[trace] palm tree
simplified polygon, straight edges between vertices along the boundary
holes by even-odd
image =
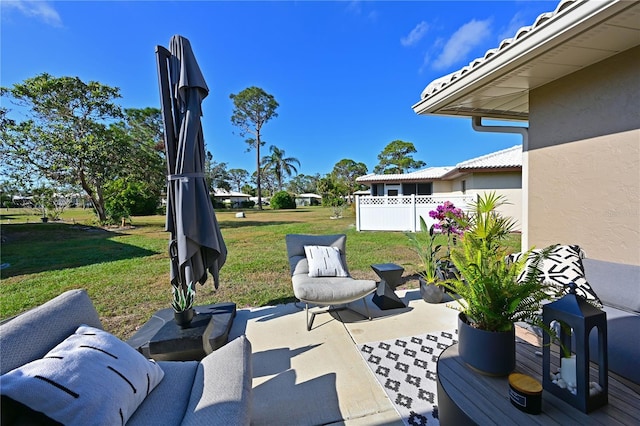
[[[282,183],[282,175],[291,176],[292,172],[298,172],[294,164],[300,166],[300,162],[297,158],[291,157],[285,157],[285,151],[280,149],[275,146],[271,145],[269,149],[271,155],[262,157],[262,167],[264,171],[270,169],[275,175],[278,185],[279,191],[282,191],[283,186]]]

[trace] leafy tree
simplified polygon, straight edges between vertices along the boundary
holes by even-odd
[[[260,180],[262,183],[263,189],[266,194],[272,195],[276,192],[277,184],[276,180],[275,175],[271,170],[260,169]],[[257,185],[257,173],[253,171],[252,176],[252,182]]]
[[[379,174],[400,174],[424,167],[426,163],[419,160],[414,160],[412,154],[417,153],[413,143],[399,140],[394,140],[386,146],[382,152],[378,156],[379,163],[374,169],[374,173]]]
[[[297,158],[291,157],[285,157],[285,151],[280,149],[275,146],[271,145],[269,149],[271,154],[262,158],[262,169],[271,170],[275,176],[279,191],[282,191],[282,181],[283,175],[291,176],[292,172],[298,173],[294,163],[300,166],[300,162]]]
[[[354,192],[363,186],[356,182],[356,178],[367,174],[368,170],[366,165],[362,162],[358,163],[350,159],[342,159],[333,167],[332,174],[336,180],[347,188],[348,193],[345,195],[353,196]]]
[[[256,171],[258,172],[256,176],[258,203],[258,208],[262,210],[261,195],[261,177],[259,172],[260,168],[260,147],[264,144],[262,140],[262,126],[271,119],[278,116],[276,110],[279,105],[273,96],[267,93],[263,89],[253,86],[243,90],[237,94],[231,94],[230,97],[234,104],[234,109],[232,113],[231,120],[232,124],[240,129],[240,135],[243,137],[247,135],[254,135],[246,141],[249,146],[247,150],[256,149]]]
[[[245,194],[247,194],[251,196],[256,196],[256,192],[255,188],[248,184],[246,184],[241,187],[241,192]]]
[[[335,207],[344,204],[344,196],[347,192],[347,187],[337,181],[332,174],[329,174],[322,178],[318,182],[317,188],[322,196],[322,205]]]
[[[10,97],[21,106],[27,108],[28,119],[19,123],[10,123],[3,136],[2,153],[12,165],[14,170],[24,175],[41,176],[51,181],[81,186],[90,198],[101,222],[106,220],[103,191],[105,183],[111,180],[119,174],[125,159],[120,153],[127,152],[127,140],[108,122],[124,117],[120,108],[113,101],[120,97],[119,90],[93,81],[86,83],[75,77],[54,77],[45,73],[15,85],[11,89],[2,88],[2,94]]]
[[[295,209],[296,207],[295,200],[292,195],[285,191],[279,191],[272,196],[270,203],[272,209]]]
[[[317,186],[320,179],[320,175],[316,174],[312,176],[308,175],[300,174],[288,181],[287,189],[291,192],[296,194],[309,193],[314,193],[318,192]]]
[[[249,178],[249,173],[243,169],[235,168],[228,171],[229,178],[231,182],[238,192],[242,192],[242,189],[246,184]]]
[[[161,109],[151,107],[142,109],[125,109],[125,115],[126,121],[121,124],[130,138],[129,152],[125,154],[128,160],[125,164],[125,168],[121,171],[121,175],[129,180],[144,184],[144,191],[154,194],[158,199],[166,187],[166,162],[164,148],[163,127]]]
[[[119,90],[93,81],[86,83],[75,77],[54,77],[45,73],[8,88],[1,88],[2,95],[26,110],[27,120],[16,122],[7,118],[7,109],[0,111],[0,121],[2,125],[2,153],[12,166],[5,168],[13,180],[26,189],[32,188],[42,181],[46,181],[57,187],[69,186],[82,188],[92,202],[100,222],[105,223],[107,219],[105,186],[119,178],[142,184],[144,192],[158,200],[165,185],[165,169],[163,157],[161,110],[154,108],[121,110],[114,100],[120,97]]]
[[[205,155],[205,180],[210,191],[213,191],[218,188],[227,190],[227,191],[231,190],[231,186],[229,182],[230,178],[229,172],[227,170],[227,163],[224,162],[220,163],[213,161],[213,155],[208,150]]]

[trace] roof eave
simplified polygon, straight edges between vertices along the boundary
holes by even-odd
[[[464,108],[456,104],[457,100],[467,95],[541,55],[561,45],[588,28],[598,24],[627,7],[622,1],[610,2],[586,1],[571,5],[564,10],[555,18],[543,24],[537,29],[524,35],[522,39],[514,42],[476,67],[472,68],[467,72],[431,95],[424,98],[412,106],[414,112],[420,115],[434,114],[452,116],[479,116],[489,118],[504,119],[524,121],[528,120],[528,107],[526,113],[514,114],[507,111]]]

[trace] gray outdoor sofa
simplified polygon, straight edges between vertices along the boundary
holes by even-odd
[[[242,335],[199,361],[172,361],[158,362],[153,368],[160,367],[163,376],[155,388],[150,392],[128,420],[127,425],[249,425],[251,415],[251,343]],[[0,324],[0,365],[2,375],[34,360],[41,360],[53,348],[75,332],[81,324],[102,330],[98,314],[85,290],[70,290],[44,304]],[[14,424],[6,419],[9,414],[5,408],[5,396],[3,391],[3,424]],[[109,391],[109,385],[101,384],[100,391],[105,399]],[[103,424],[102,419],[96,419],[95,424]],[[27,412],[27,419],[34,415]],[[148,362],[140,355],[143,363]]]
[[[608,362],[609,370],[640,385],[640,266],[629,265],[602,261],[586,258],[582,260],[587,280],[603,304],[603,309],[607,314]],[[590,348],[590,354],[597,354],[595,343],[595,338]]]

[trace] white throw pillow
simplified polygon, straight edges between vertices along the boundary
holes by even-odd
[[[56,421],[70,425],[122,425],[126,422],[148,395],[163,378],[164,372],[155,362],[148,360],[129,345],[103,330],[83,325],[43,357],[15,369],[1,376],[2,394]]]
[[[304,246],[306,258],[307,258],[309,269],[308,277],[349,277],[343,265],[339,249],[331,246]]]

